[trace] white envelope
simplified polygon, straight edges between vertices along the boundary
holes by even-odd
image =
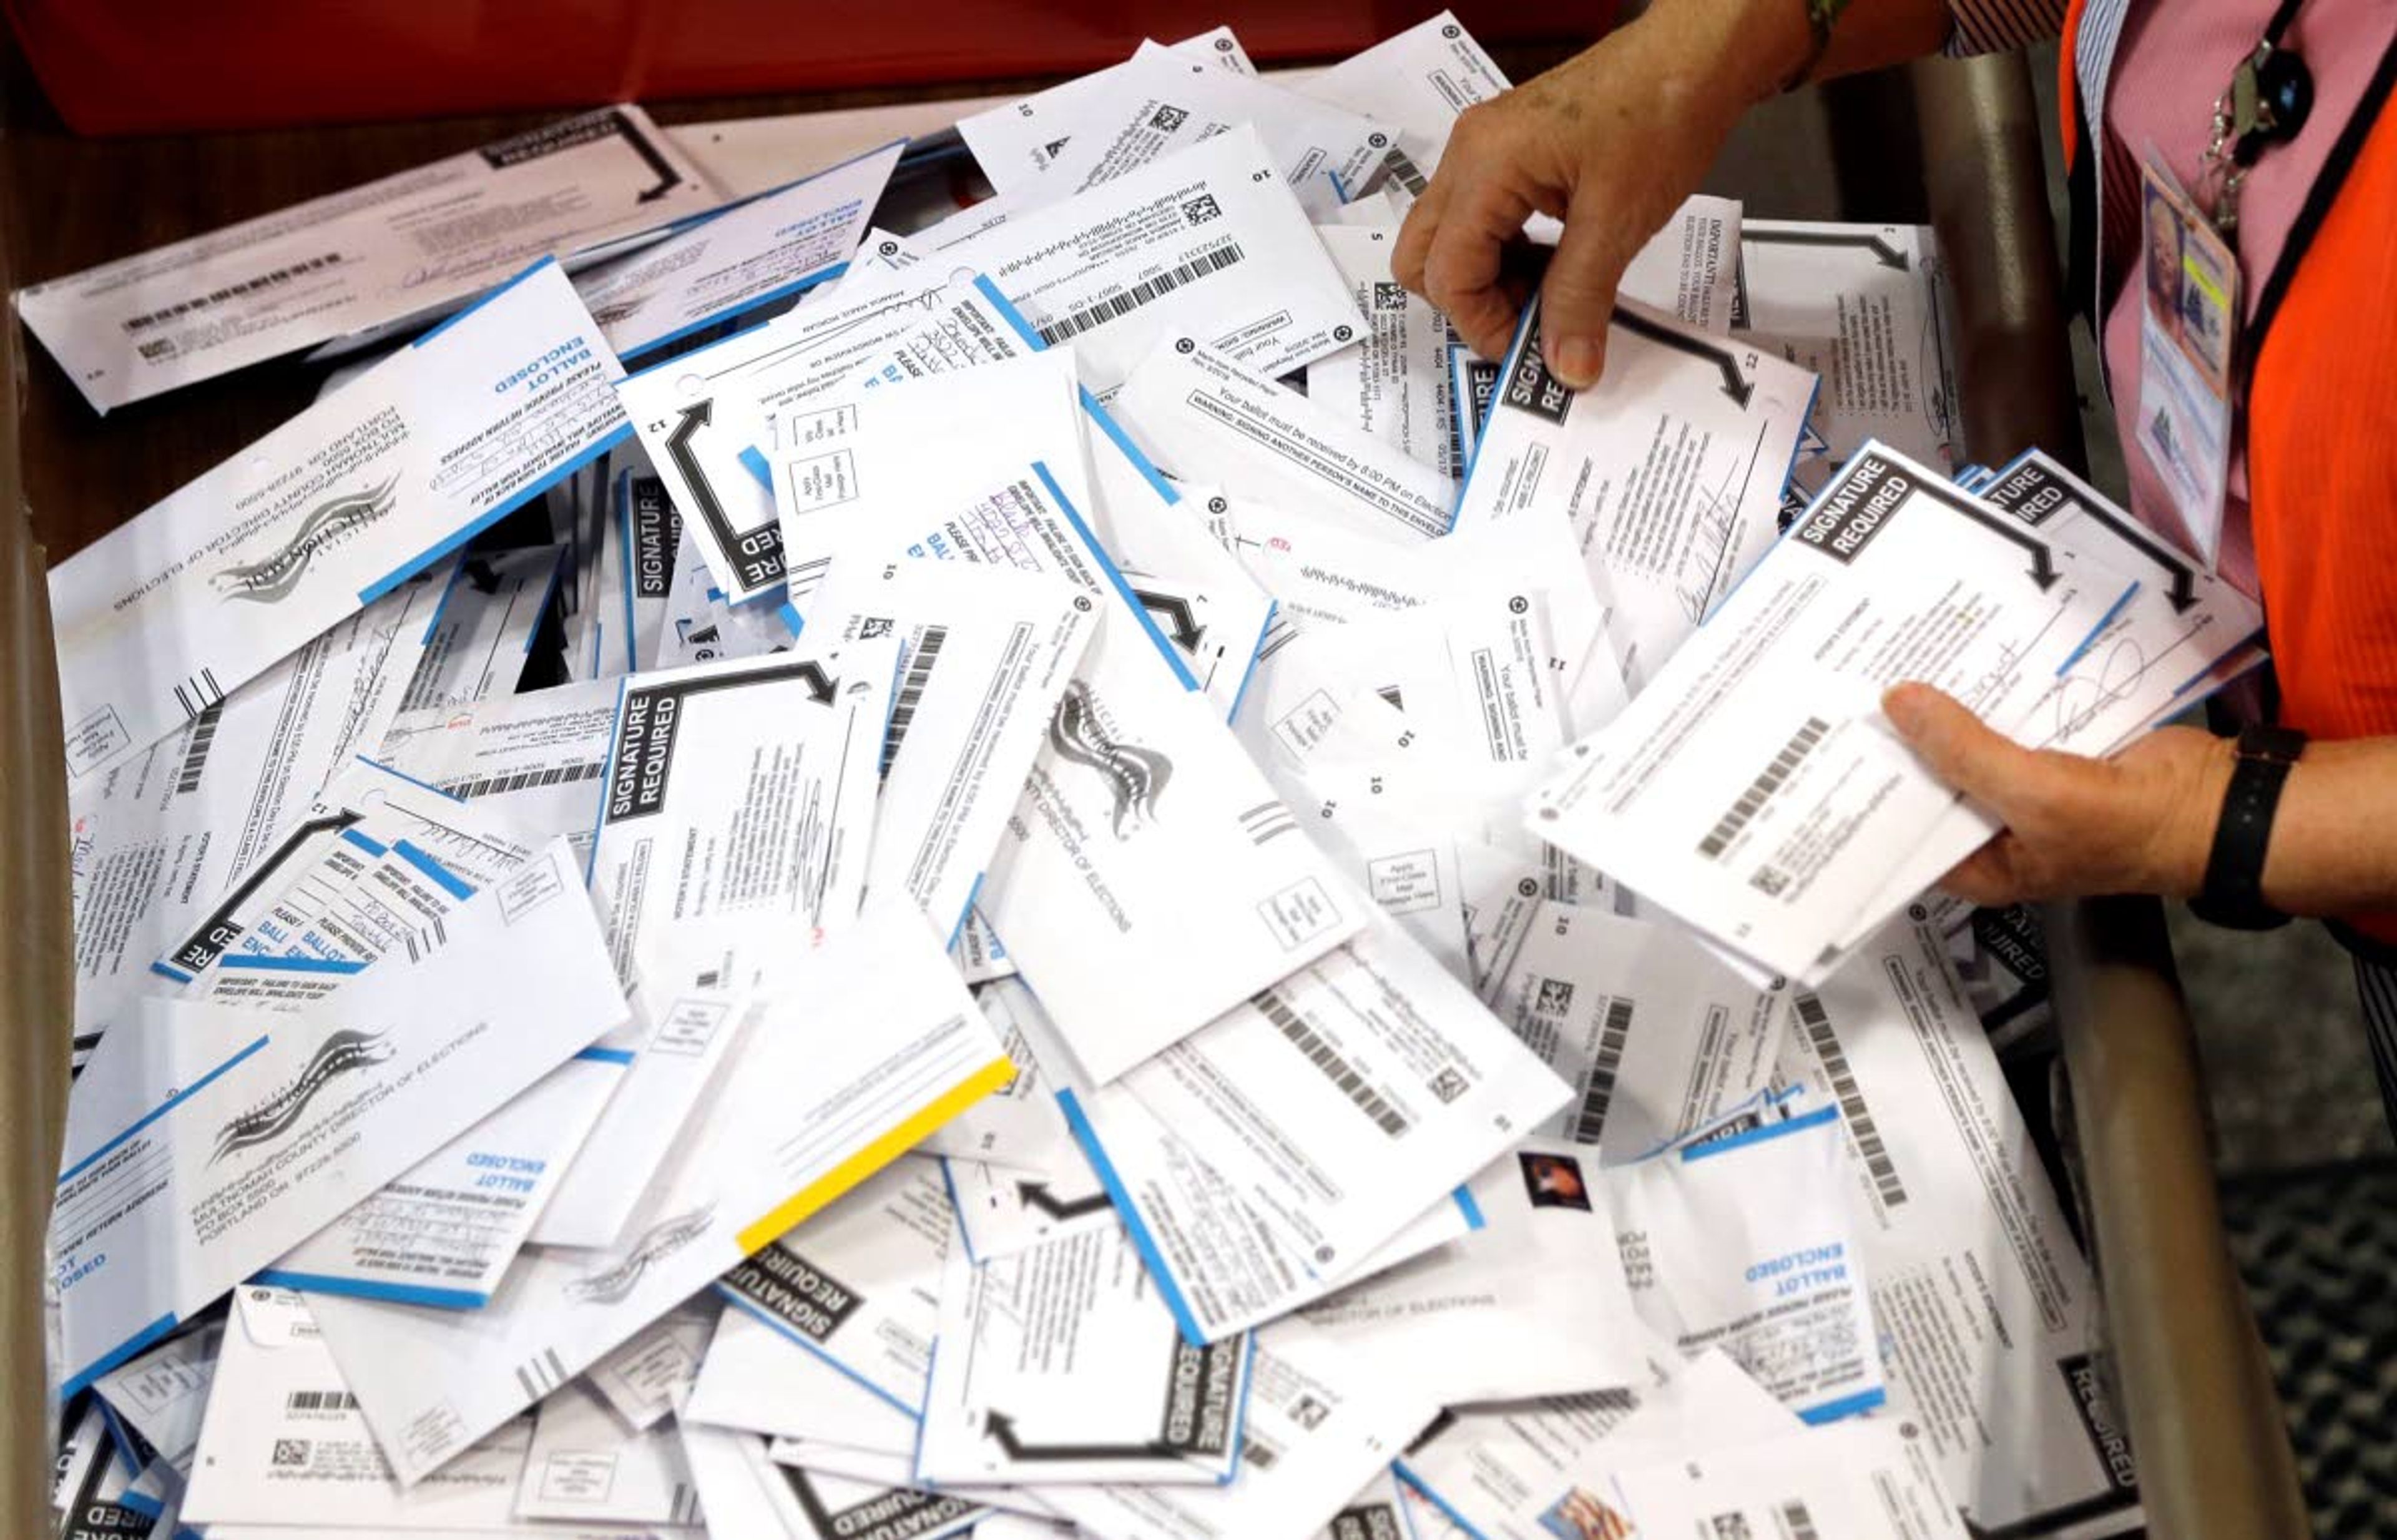
[[[498,696],[463,706],[407,713],[394,718],[376,757],[392,770],[489,812],[531,838],[568,837],[584,859],[596,817],[620,687],[619,679],[607,678],[522,694]]]
[[[939,276],[907,283],[854,301],[803,309],[625,378],[621,386],[622,400],[658,475],[726,601],[736,607],[771,599],[785,583],[785,562],[770,475],[762,479],[743,458],[762,444],[757,409],[777,412],[846,385],[894,348],[914,348],[932,357],[1009,358],[1030,350],[1001,313],[1005,302],[971,282],[951,285],[944,267]]]
[[[669,1425],[628,1431],[600,1394],[575,1381],[552,1393],[538,1408],[515,1498],[514,1514],[519,1519],[642,1524],[695,1524],[701,1521],[697,1493],[682,1454],[680,1440]]]
[[[834,1441],[909,1461],[917,1439],[917,1410],[897,1408],[877,1392],[801,1345],[801,1328],[810,1318],[803,1302],[795,1294],[757,1294],[727,1306],[719,1319],[681,1416],[684,1426],[703,1425],[783,1438]],[[766,1313],[788,1306],[790,1314],[770,1322]]]
[[[212,1324],[172,1338],[98,1379],[92,1386],[115,1435],[120,1428],[130,1432],[179,1474],[188,1477],[222,1337],[221,1327]],[[131,1440],[118,1440],[129,1453]]]
[[[1768,972],[1817,983],[1849,944],[1884,920],[1914,892],[1888,893],[1892,868],[1937,857],[1925,884],[1992,831],[1977,809],[1942,851],[1931,840],[1957,800],[1878,720],[1880,690],[1908,677],[1947,688],[2000,730],[2012,730],[2045,694],[2051,679],[2136,586],[2129,577],[2047,543],[2016,521],[1895,455],[1877,449],[1855,457],[1707,626],[1658,671],[1649,688],[1604,730],[1574,745],[1568,768],[1533,796],[1529,827],[1541,837],[1598,864],[1653,904]]]
[[[1539,304],[1528,304],[1504,364],[1487,426],[1480,435],[1458,505],[1456,527],[1466,530],[1537,509],[1561,510],[1569,518],[1596,586],[1610,598],[1610,626],[1626,677],[1637,690],[1724,600],[1778,534],[1781,495],[1817,382],[1802,368],[1621,303],[1610,325],[1606,375],[1590,390],[1569,390],[1549,373],[1540,355]]]
[[[1118,1086],[1063,1091],[1067,1117],[1159,1273],[1158,1282],[1193,1341],[1213,1341],[1327,1292],[1568,1100],[1570,1091],[1388,918],[1374,917],[1363,936],[1264,989],[1214,1023],[1132,1070]]]
[[[1931,924],[1904,918],[1886,928],[1817,992],[1794,992],[1782,1063],[1789,1078],[1841,1107],[1851,1158],[1844,1173],[1882,1340],[1892,1413],[1922,1432],[1918,1442],[1973,1523],[1986,1529],[2041,1524],[2059,1510],[2088,1518],[2136,1513],[2138,1487],[2120,1419],[2100,1387],[2089,1349],[2096,1302],[2096,1289],[2000,1065]],[[1963,1399],[1946,1389],[1958,1376],[1974,1390]],[[2006,1323],[2002,1333],[1976,1329],[1991,1319]]]
[[[1793,1102],[1762,1105],[1694,1132],[1666,1151],[1636,1163],[1598,1171],[1624,1239],[1626,1274],[1638,1313],[1655,1332],[1689,1353],[1718,1347],[1808,1424],[1821,1424],[1871,1411],[1885,1402],[1884,1372],[1868,1286],[1868,1271],[1837,1180],[1843,1154],[1841,1108]]]
[[[1395,223],[1319,227],[1318,234],[1346,277],[1366,326],[1356,345],[1308,365],[1306,397],[1453,482],[1466,472],[1448,355],[1455,338],[1442,313],[1398,283],[1389,266],[1398,234]]]
[[[939,1540],[969,1532],[989,1510],[961,1495],[877,1485],[831,1477],[770,1460],[764,1440],[753,1435],[684,1423],[681,1427],[687,1459],[697,1480],[711,1534],[797,1540]]]
[[[1612,1486],[1623,1511],[1643,1534],[1698,1533],[1701,1525],[1730,1533],[1777,1523],[1796,1540],[1836,1535],[1844,1540],[1965,1540],[1967,1532],[1920,1441],[1903,1426],[1884,1421],[1819,1429],[1693,1458],[1657,1451],[1654,1462],[1617,1471]]]
[[[1085,391],[1081,399],[1090,428],[1093,534],[1124,575],[1127,588],[1171,647],[1168,659],[1187,685],[1204,691],[1226,718],[1233,716],[1252,678],[1257,656],[1274,623],[1274,599],[1209,529],[1202,502],[1176,489],[1136,446],[1112,414]]]
[[[594,1363],[585,1373],[585,1379],[629,1427],[645,1430],[685,1403],[692,1389],[701,1360],[719,1315],[714,1301],[702,1297],[664,1316]]]
[[[314,1293],[341,1293],[449,1308],[478,1308],[486,1304],[529,1234],[628,1071],[612,1050],[589,1047],[253,1276],[259,1281]]]
[[[291,1532],[435,1528],[530,1533],[512,1514],[512,1501],[532,1429],[529,1419],[516,1419],[476,1444],[434,1479],[404,1491],[370,1435],[301,1295],[277,1289],[248,1285],[236,1292],[183,1514],[213,1533],[233,1525],[291,1526]]]
[[[402,712],[454,706],[514,693],[523,674],[532,643],[564,573],[565,546],[528,546],[462,558],[452,567],[449,583],[423,637],[423,655],[400,703]]]
[[[1493,1008],[1528,1046],[1575,1088],[1575,1100],[1546,1132],[1600,1148],[1611,1164],[1636,1158],[1755,1098],[1772,1080],[1785,1029],[1788,990],[1759,988],[1735,973],[1684,931],[1590,907],[1543,900],[1492,998]]]
[[[725,1299],[786,1334],[911,1417],[921,1403],[937,1331],[941,1277],[957,1221],[938,1162],[927,1156],[905,1156],[864,1182],[797,1233],[784,1236],[730,1269],[715,1287]]]
[[[49,574],[70,774],[79,783],[154,743],[362,605],[370,604],[628,433],[612,385],[622,371],[561,272],[545,262],[496,290],[461,315],[56,567]]]
[[[994,188],[1003,193],[1009,188],[1036,183],[1070,141],[1071,126],[1115,92],[1117,83],[1130,60],[1065,81],[1025,98],[963,115],[956,127]],[[1252,77],[1257,71],[1227,26],[1170,45],[1170,53],[1205,61],[1223,72]]]
[[[840,389],[766,413],[775,376],[763,376],[752,418],[770,430],[757,448],[770,474],[794,608],[811,620],[821,604],[820,588],[836,560],[850,555],[862,562],[887,556],[920,533],[927,515],[964,505],[1035,461],[1047,463],[1084,508],[1089,506],[1078,388],[1070,352],[1053,349],[919,378],[852,378]],[[928,457],[923,447],[937,438],[944,452]]]
[[[2042,452],[2027,449],[1975,494],[2035,529],[2042,540],[2138,577],[2141,586],[2056,678],[2052,698],[2025,723],[2024,740],[2033,745],[2099,756],[2112,753],[2160,718],[2185,707],[2210,687],[2213,669],[2254,639],[2264,623],[2260,607],[2163,536],[2149,529]]]
[[[1468,106],[1498,95],[1511,86],[1504,73],[1449,10],[1444,10],[1310,76],[1299,85],[1300,91],[1425,137],[1444,138],[1458,114]]]
[[[627,360],[673,342],[704,327],[785,301],[842,272],[906,146],[903,139],[683,224],[661,243],[585,269],[575,278],[578,289],[611,347]]]
[[[836,658],[827,651],[713,663],[634,676],[623,683],[590,869],[592,893],[607,920],[614,957],[629,982],[697,945],[722,956],[721,979],[733,987],[749,981],[780,947],[810,947],[853,922],[863,892],[883,724],[892,682],[895,643],[861,641]]]
[[[604,107],[386,178],[22,291],[24,319],[100,411],[322,342],[430,319],[492,285],[542,252],[561,259],[656,230],[708,206],[717,195],[703,176],[636,105]]]
[[[1361,190],[1378,172],[1393,140],[1390,129],[1330,103],[1213,66],[1204,60],[1145,42],[1130,61],[1105,73],[1106,90],[1076,98],[1076,111],[1064,126],[1070,139],[1035,179],[1002,186],[1023,208],[1074,194],[1110,181],[1239,124],[1252,127],[1272,153],[1283,180],[1306,209],[1321,216]]]
[[[962,938],[969,911],[1053,712],[1097,625],[1091,597],[1055,577],[984,566],[905,559],[851,563],[844,577],[820,595],[810,640],[846,649],[877,633],[899,636],[904,650],[883,745],[886,772],[877,802],[864,879],[867,892],[904,891],[944,933]]]
[[[1127,428],[1168,468],[1219,484],[1235,495],[1252,497],[1336,522],[1353,532],[1409,542],[1445,534],[1454,516],[1456,483],[1326,408],[1275,384],[1270,377],[1209,344],[1202,334],[1169,334],[1138,364],[1127,382],[1118,407]]]
[[[1019,208],[1001,222],[944,248],[945,259],[984,272],[1048,346],[1071,341],[1085,384],[1105,400],[1160,338],[1192,334],[1270,378],[1352,341],[1361,323],[1337,274],[1254,128],[1243,124],[1073,197],[1026,212]]]
[[[154,989],[150,967],[193,931],[234,879],[275,847],[327,781],[359,753],[372,752],[413,670],[419,638],[441,589],[429,574],[350,617],[154,746],[75,788],[70,801],[76,943],[74,1051],[79,1063],[135,997]],[[187,982],[191,970],[177,969],[174,983]]]
[[[307,998],[339,986],[340,978],[389,953],[412,964],[437,950],[442,939],[435,930],[476,891],[502,879],[532,857],[536,848],[493,809],[474,807],[361,757],[327,783],[315,799],[256,865],[238,875],[216,908],[202,917],[151,971],[185,986],[186,998],[244,998],[234,964],[323,971],[313,989],[304,971],[283,981]]]
[[[1400,1459],[1397,1468],[1413,1495],[1445,1526],[1424,1532],[1449,1540],[1463,1534],[1484,1540],[1557,1540],[1558,1533],[1601,1533],[1613,1494],[1610,1476],[1621,1464],[1734,1448],[1802,1432],[1803,1425],[1723,1355],[1710,1350],[1633,1388],[1465,1410]]]
[[[907,906],[882,906],[797,965],[691,1124],[701,1134],[682,1141],[629,1240],[607,1250],[529,1249],[483,1310],[460,1314],[329,1296],[316,1300],[320,1322],[401,1480],[413,1481],[596,1360],[756,1251],[825,1206],[1008,1077],[1009,1066],[921,917]]]
[[[1075,1235],[977,1265],[958,1245],[950,1249],[941,1291],[939,1336],[916,1455],[918,1480],[939,1483],[1127,1480],[1209,1484],[1229,1480],[1239,1454],[1251,1347],[1243,1337],[1200,1348],[1184,1341],[1131,1239],[1120,1229]]]
[[[1239,747],[1205,697],[1177,687],[1144,634],[1122,609],[1108,614],[1061,703],[979,901],[1082,1067],[1105,1082],[1356,933],[1363,910]]]
[[[1533,1139],[1500,1158],[1469,1184],[1469,1196],[1483,1223],[1476,1231],[1306,1306],[1299,1318],[1352,1355],[1373,1361],[1404,1364],[1412,1388],[1443,1405],[1580,1393],[1642,1383],[1642,1337],[1625,1278],[1616,1228],[1588,1152],[1560,1141]]]
[[[1927,226],[1750,220],[1739,225],[1738,341],[1820,373],[1826,386],[1810,416],[1820,451],[1800,463],[1799,479],[1810,493],[1871,439],[1942,473],[1955,470],[1962,460],[1956,341],[1947,305],[1945,267],[1933,231]]]
[[[1232,1482],[1221,1488],[1117,1484],[1056,1486],[1044,1493],[1050,1505],[1090,1533],[1128,1540],[1308,1540],[1337,1517],[1362,1482],[1390,1461],[1438,1411],[1437,1396],[1413,1374],[1404,1356],[1373,1358],[1292,1318],[1258,1332],[1239,1469]]]
[[[155,1002],[118,1049],[96,1054],[73,1102],[51,1235],[60,1279],[63,1350],[71,1389],[105,1373],[410,1167],[623,1020],[623,1010],[589,904],[577,889],[563,845],[556,845],[468,905],[477,922],[426,966],[364,975],[316,1011],[267,1018],[224,1008]],[[542,970],[542,990],[493,997],[489,985],[529,963]]]

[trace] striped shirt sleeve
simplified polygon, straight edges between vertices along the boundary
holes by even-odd
[[[1944,51],[1952,58],[2010,50],[2059,33],[2067,7],[2066,0],[1948,0],[1952,23]]]

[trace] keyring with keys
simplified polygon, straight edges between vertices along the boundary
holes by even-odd
[[[2227,236],[2237,229],[2241,192],[2248,174],[2266,149],[2295,138],[2309,117],[2314,96],[2311,74],[2297,52],[2280,44],[2302,0],[2282,0],[2253,50],[2235,67],[2230,83],[2216,103],[2208,145],[2202,157],[2203,180],[2212,190],[2211,222]]]

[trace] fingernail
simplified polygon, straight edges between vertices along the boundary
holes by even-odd
[[[1922,703],[1920,690],[1910,685],[1901,684],[1885,690],[1881,703],[1883,714],[1900,732],[1910,735],[1922,724]]]
[[[1586,388],[1595,382],[1600,367],[1600,351],[1596,343],[1586,338],[1570,337],[1560,340],[1548,363],[1568,386],[1576,389]]]

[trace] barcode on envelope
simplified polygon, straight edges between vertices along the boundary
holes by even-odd
[[[1052,345],[1095,328],[1132,312],[1194,280],[1233,266],[1243,260],[1244,254],[1237,244],[1228,244],[1160,273],[1090,306],[1038,327],[1037,331],[1044,343]]]
[[[530,1399],[537,1400],[546,1396],[572,1377],[564,1369],[562,1360],[555,1349],[545,1349],[518,1365],[514,1373]]]
[[[1593,1145],[1600,1142],[1633,1019],[1634,1001],[1616,997],[1608,1001],[1602,1021],[1599,1043],[1573,1130],[1574,1142]]]
[[[212,668],[204,667],[196,673],[172,687],[172,693],[188,720],[195,720],[224,699],[224,692],[214,679]]]
[[[221,716],[221,703],[208,709],[194,720],[190,738],[175,788],[175,796],[187,795],[196,791],[202,781],[207,758],[214,740]]]
[[[1325,1041],[1270,987],[1252,998],[1252,1003],[1371,1119],[1393,1139],[1403,1135],[1411,1126],[1408,1119],[1378,1094],[1329,1043]]]
[[[354,1396],[346,1390],[293,1390],[287,1395],[287,1412],[297,1413],[342,1412],[356,1409],[358,1403]]]
[[[1788,781],[1801,763],[1828,733],[1829,724],[1818,717],[1809,717],[1721,818],[1697,849],[1702,857],[1711,860],[1720,856]]]
[[[1819,1540],[1818,1531],[1805,1504],[1793,1500],[1782,1505],[1781,1517],[1789,1540]]]
[[[596,780],[604,771],[604,761],[592,761],[513,772],[509,774],[441,783],[440,789],[466,802],[486,795]]]
[[[941,625],[925,626],[895,699],[889,721],[881,763],[881,772],[887,775],[921,700],[946,637],[948,628]]]
[[[1421,196],[1427,185],[1427,179],[1418,167],[1402,150],[1394,146],[1386,156],[1386,165],[1390,174],[1395,177],[1412,196]]]
[[[1908,1199],[1895,1167],[1818,996],[1802,990],[1794,996],[1797,1015],[1829,1079],[1858,1150],[1885,1205],[1893,1207],[1904,1204]]]
[[[342,260],[339,251],[316,256],[207,293],[196,295],[164,309],[130,317],[121,324],[127,332],[141,330],[166,322],[191,312],[210,307],[258,290],[272,288],[315,271],[339,263]]]

